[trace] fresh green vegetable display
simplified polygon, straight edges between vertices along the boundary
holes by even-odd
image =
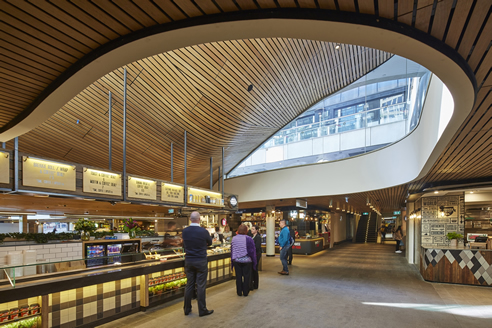
[[[17,321],[10,323],[5,324],[0,327],[4,328],[33,328],[40,327],[40,321],[41,321],[40,317],[32,317],[34,318],[29,318],[22,320]]]
[[[168,282],[164,284],[161,284],[149,287],[149,296],[158,295],[165,291],[169,291],[175,289],[177,289],[183,287],[187,284],[187,278],[184,278],[169,282]]]

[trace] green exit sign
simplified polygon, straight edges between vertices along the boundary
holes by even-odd
[[[369,215],[369,213],[367,212],[363,212],[362,215]]]
[[[394,211],[394,215],[401,215],[401,211]]]

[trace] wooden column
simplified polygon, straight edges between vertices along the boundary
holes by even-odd
[[[49,296],[47,295],[42,295],[41,298],[40,307],[41,305],[41,318],[42,322],[41,324],[41,328],[48,328],[49,326]]]

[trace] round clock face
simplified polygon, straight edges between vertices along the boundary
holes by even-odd
[[[238,206],[237,205],[238,203],[236,197],[232,196],[229,201],[232,207]]]

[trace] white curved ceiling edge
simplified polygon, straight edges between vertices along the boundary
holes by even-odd
[[[446,129],[418,175],[409,180],[398,183],[391,182],[389,186],[400,184],[422,176],[427,172],[453,136],[472,108],[474,100],[473,86],[466,75],[458,65],[446,56],[433,48],[412,38],[390,31],[373,27],[336,22],[290,19],[260,19],[243,21],[226,22],[189,27],[162,33],[140,39],[122,46],[100,57],[77,72],[51,94],[25,119],[16,126],[0,135],[0,141],[6,141],[30,131],[46,120],[85,88],[105,74],[134,61],[168,51],[192,45],[223,40],[278,37],[306,39],[359,45],[378,49],[402,56],[423,65],[439,77],[446,85],[453,96],[455,107],[453,115]],[[322,164],[331,170],[341,164],[352,160]],[[234,180],[242,178],[228,180],[228,192],[235,192]],[[351,192],[362,192],[355,187]],[[367,172],[374,176],[376,172]],[[388,173],[386,166],[383,173]],[[387,148],[396,146],[400,142]]]
[[[431,80],[419,124],[411,133],[399,141],[391,145],[369,153],[339,161],[301,166],[263,172],[229,179],[225,181],[225,189],[229,193],[238,194],[241,202],[332,195],[348,194],[386,188],[409,182],[426,173],[426,167],[429,163],[432,154],[443,152],[438,146],[439,140],[439,128],[442,94],[444,84],[434,75]],[[442,142],[441,147],[447,145]]]

